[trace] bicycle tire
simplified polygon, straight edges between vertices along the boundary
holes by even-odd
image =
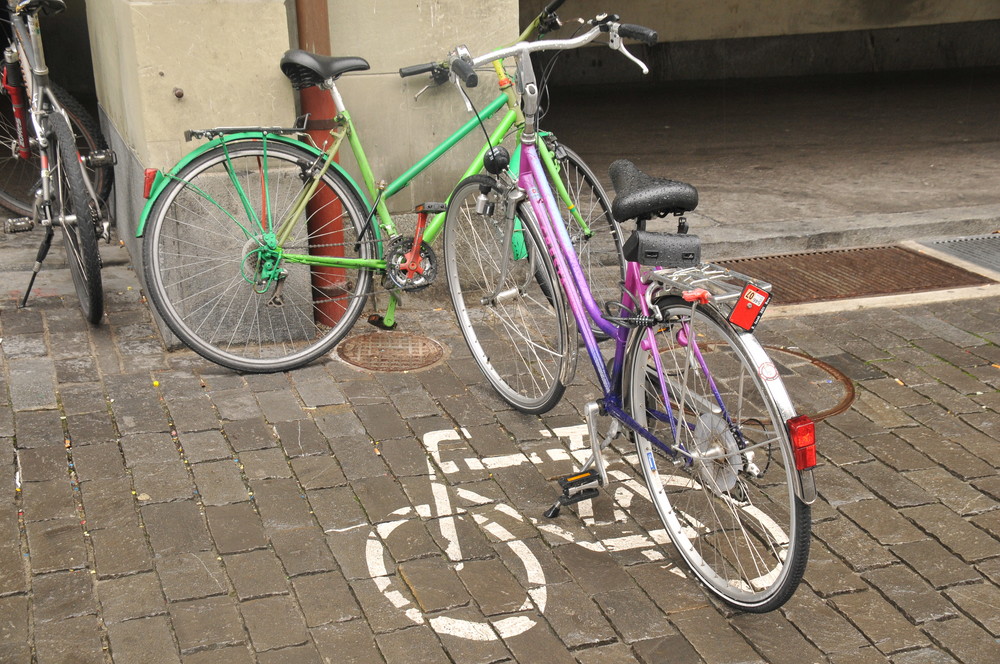
[[[563,200],[559,198],[560,209],[570,237],[593,297],[603,312],[620,303],[625,276],[625,262],[622,246],[622,229],[611,213],[611,201],[594,173],[577,153],[550,135],[546,139],[559,167],[560,178],[565,186],[574,205],[589,229],[589,234],[575,220]],[[607,338],[595,325],[591,325],[600,338]]]
[[[490,384],[505,401],[522,413],[539,414],[548,411],[559,401],[575,368],[575,344],[571,343],[576,328],[568,324],[568,310],[550,257],[544,248],[533,212],[528,204],[518,203],[516,214],[524,247],[518,249],[519,259],[510,259],[502,284],[498,287],[504,253],[513,254],[504,219],[505,202],[503,194],[492,177],[477,175],[464,179],[452,193],[444,225],[444,256],[446,277],[459,328],[477,364]],[[493,208],[485,214],[475,212],[482,186]],[[501,296],[487,301],[497,291]]]
[[[313,180],[306,174],[317,163],[317,152],[284,142],[243,139],[209,149],[178,172],[156,198],[144,235],[145,279],[151,302],[174,334],[202,357],[233,370],[255,373],[286,371],[308,364],[331,350],[348,333],[363,310],[372,279],[371,268],[322,268],[289,260],[287,254],[333,255],[366,259],[376,259],[377,233],[371,229],[365,241],[359,241],[368,210],[352,183],[334,169],[328,169],[282,247],[283,257],[264,251],[266,230],[276,230],[261,212],[269,206],[276,221],[291,210],[295,200]],[[277,277],[265,281],[261,272],[273,258]]]
[[[30,159],[23,159],[16,155],[14,147],[18,142],[10,103],[0,104],[0,205],[14,213],[23,216],[32,216],[35,199],[35,192],[39,189],[41,165],[37,148],[32,148]],[[60,86],[50,82],[50,89],[69,118],[78,152],[84,156],[94,151],[107,150],[107,145],[98,124],[82,105]],[[109,166],[94,168],[85,166],[91,182],[102,203],[106,203],[113,183],[113,168]]]
[[[633,433],[643,476],[664,527],[690,568],[709,591],[731,607],[750,612],[766,612],[778,608],[792,596],[802,577],[808,557],[810,530],[810,507],[794,495],[795,463],[781,406],[784,389],[776,372],[762,379],[757,364],[768,360],[751,334],[737,333],[714,308],[693,307],[677,297],[666,297],[656,303],[665,318],[655,331],[657,349],[670,396],[664,397],[644,329],[636,330],[630,343],[623,378],[624,408],[643,426],[674,449],[717,456],[707,460],[664,451],[637,433]],[[717,398],[698,363],[689,340],[694,338],[717,390]],[[676,419],[676,438],[671,434],[665,402]]]
[[[68,265],[82,310],[87,320],[94,325],[103,317],[103,289],[101,273],[101,261],[98,245],[95,220],[95,209],[86,188],[82,166],[71,129],[64,117],[58,113],[52,113],[49,120],[56,144],[57,162],[52,212],[63,232],[64,246]]]

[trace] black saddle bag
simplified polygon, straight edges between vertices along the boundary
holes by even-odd
[[[700,263],[700,240],[698,235],[667,233],[637,230],[629,238],[623,247],[623,252],[626,259],[643,265],[667,268],[679,268],[694,267]]]

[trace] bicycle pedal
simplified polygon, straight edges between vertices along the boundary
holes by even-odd
[[[598,488],[587,488],[571,495],[564,495],[560,497],[559,502],[563,505],[568,505],[577,503],[586,500],[596,498],[599,494]]]
[[[577,502],[584,499],[575,497],[582,493],[591,492],[595,496],[597,492],[597,487],[601,485],[600,475],[593,471],[585,471],[556,479],[562,489],[564,498],[574,498],[573,502]]]
[[[4,222],[4,232],[8,234],[31,231],[34,227],[35,223],[33,219],[29,217],[21,217],[8,219]]]
[[[546,518],[553,519],[560,515],[561,507],[596,498],[599,494],[598,487],[600,480],[598,475],[589,471],[582,473],[571,475],[557,480],[563,489],[563,493],[548,510],[543,513]]]
[[[376,314],[371,314],[368,318],[368,323],[380,329],[389,331],[394,329],[398,326],[395,322],[391,325],[386,324],[382,315]]]

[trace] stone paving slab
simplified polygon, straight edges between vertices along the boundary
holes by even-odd
[[[553,412],[536,418],[506,409],[470,367],[468,354],[453,322],[416,305],[399,313],[403,328],[431,336],[447,347],[446,361],[406,375],[362,372],[331,357],[301,370],[269,376],[240,376],[205,362],[188,351],[164,351],[137,283],[125,266],[115,266],[106,324],[88,327],[70,297],[43,295],[22,311],[7,297],[0,302],[0,486],[9,492],[0,517],[0,661],[21,662],[482,662],[894,662],[996,662],[1000,656],[1000,483],[1000,369],[996,344],[1000,304],[979,300],[763,320],[758,331],[765,344],[816,357],[852,376],[856,399],[850,408],[819,423],[820,470],[810,565],[800,589],[783,609],[767,615],[735,614],[714,603],[688,575],[671,544],[657,544],[650,532],[660,527],[652,510],[625,481],[627,499],[608,491],[549,522],[540,513],[556,493],[552,481],[582,444],[582,405],[596,390],[586,366]],[[845,384],[807,360],[781,355],[791,390],[803,411],[821,412],[842,398]],[[636,477],[618,454],[609,454],[612,469]]]

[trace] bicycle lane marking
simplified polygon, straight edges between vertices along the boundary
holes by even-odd
[[[462,436],[458,431],[450,429],[427,433],[421,440],[431,456],[427,463],[433,503],[403,508],[392,514],[400,519],[379,524],[370,531],[366,545],[366,558],[368,570],[377,587],[390,602],[416,624],[428,623],[438,633],[472,640],[483,641],[514,637],[535,626],[535,621],[525,616],[511,616],[490,622],[468,620],[442,616],[428,618],[394,585],[400,583],[398,575],[392,574],[386,565],[387,552],[383,542],[413,513],[429,524],[435,522],[446,542],[445,553],[449,560],[456,563],[456,569],[461,570],[462,551],[455,522],[456,515],[464,514],[467,510],[452,507],[447,485],[440,481],[434,463],[442,468],[442,473],[453,473],[459,470],[457,463],[441,459],[440,443],[448,441],[462,441]],[[547,601],[547,591],[541,563],[527,545],[495,520],[481,513],[473,513],[472,518],[482,529],[507,546],[523,566],[529,587],[524,601],[518,611],[536,610],[543,614]],[[518,464],[517,455],[480,460],[474,456],[463,460],[473,468],[490,466],[494,468]],[[460,497],[474,505],[489,505],[492,500],[468,489],[454,487]],[[492,510],[523,523],[524,517],[505,503],[495,503]]]
[[[555,437],[547,430],[540,431],[541,435],[552,439],[553,447],[537,452],[481,457],[474,454],[447,459],[442,444],[466,442],[472,438],[468,430],[445,429],[426,433],[421,440],[429,456],[427,461],[432,503],[403,508],[392,514],[398,519],[378,524],[369,532],[365,552],[369,574],[385,597],[415,624],[428,624],[438,633],[476,641],[504,639],[519,635],[535,626],[536,621],[526,616],[511,616],[493,621],[464,620],[445,616],[427,617],[401,590],[402,580],[385,564],[389,557],[384,543],[398,527],[414,516],[423,520],[428,527],[435,523],[446,543],[445,554],[461,570],[462,549],[455,518],[468,513],[466,509],[454,506],[442,477],[466,470],[495,470],[529,463],[540,466],[545,460],[563,461],[573,458],[579,464],[584,462],[591,451],[586,441],[587,425],[583,424],[554,429]],[[536,610],[543,615],[547,605],[546,579],[541,563],[523,539],[519,539],[497,520],[504,518],[527,524],[552,536],[595,552],[621,552],[638,548],[651,563],[666,559],[659,547],[670,542],[665,530],[661,529],[646,534],[596,539],[585,539],[547,520],[527,517],[506,503],[497,502],[459,485],[450,487],[457,496],[474,506],[493,506],[489,513],[471,512],[472,518],[483,531],[507,547],[524,568],[528,587],[525,599],[518,611]],[[621,471],[613,470],[608,473],[616,480],[613,494],[613,520],[626,521],[626,512],[637,496],[649,501],[648,489],[633,477]],[[599,524],[592,508],[592,500],[577,504],[579,518],[587,527]],[[673,573],[686,578],[686,573],[673,567]],[[569,452],[562,444],[561,440],[568,441]]]
[[[474,505],[493,505],[493,510],[500,515],[532,526],[539,531],[594,552],[617,553],[636,551],[652,563],[668,561],[662,548],[675,546],[665,528],[661,527],[627,535],[599,538],[593,536],[593,528],[611,523],[627,523],[637,497],[652,505],[648,488],[643,481],[623,470],[608,468],[610,483],[603,493],[612,497],[610,519],[595,515],[592,500],[581,501],[576,507],[576,515],[592,537],[582,537],[547,519],[525,516],[506,503],[496,502],[460,486],[452,487],[458,496]],[[486,457],[475,455],[445,459],[441,447],[445,442],[467,442],[473,438],[467,430],[446,429],[427,433],[422,440],[429,455],[428,467],[439,525],[448,544],[449,558],[458,563],[456,569],[461,569],[461,547],[454,523],[456,515],[465,513],[464,509],[453,510],[445,484],[438,478],[435,463],[443,476],[464,470],[494,470],[529,463],[539,466],[547,460],[559,462],[573,459],[579,468],[591,455],[587,424],[539,430],[543,438],[551,439],[554,445],[544,450]],[[540,614],[544,614],[547,600],[546,580],[541,564],[523,539],[519,539],[495,520],[475,511],[472,516],[481,529],[509,547],[524,567],[528,584],[527,597],[518,611],[528,611],[534,606]],[[526,616],[513,616],[492,622],[495,633],[488,622],[463,621],[439,616],[427,620],[438,633],[478,640],[508,638],[525,632],[537,623]],[[753,519],[774,544],[787,547],[788,537],[781,527],[755,505],[731,502],[730,507]],[[679,510],[681,528],[690,540],[712,531],[692,515]],[[661,476],[664,491],[671,487],[700,490],[702,486],[694,477]],[[624,464],[634,469],[639,468],[637,452],[624,452],[620,458]],[[768,579],[780,571],[780,567],[747,581],[747,585],[767,584]],[[687,570],[670,563],[666,571],[685,579],[693,578]],[[415,508],[427,519],[434,517],[428,505]]]

